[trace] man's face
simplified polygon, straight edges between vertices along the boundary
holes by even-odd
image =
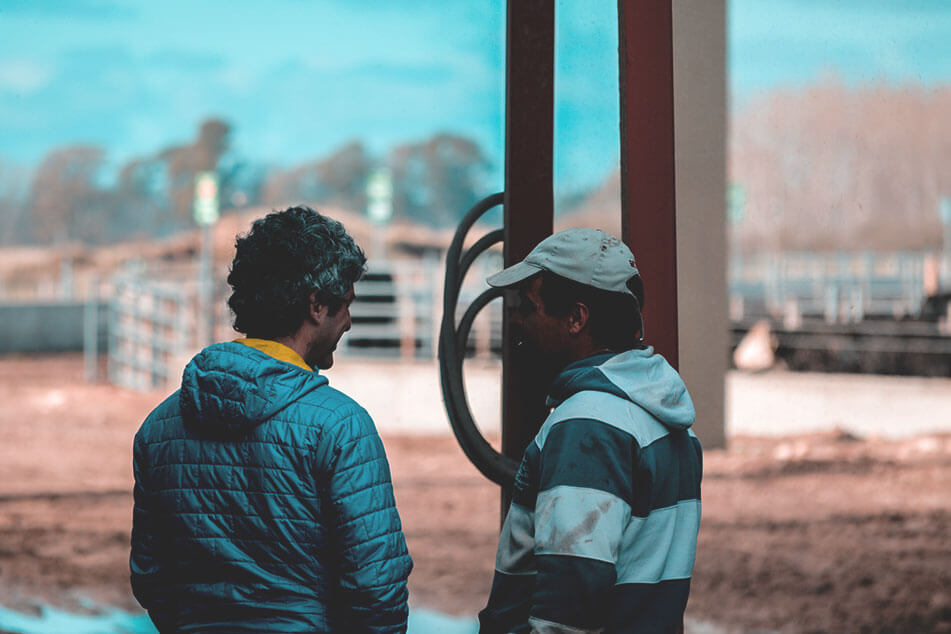
[[[313,348],[312,361],[311,365],[323,370],[331,368],[334,362],[333,354],[341,338],[351,327],[350,306],[355,298],[352,286],[346,294],[342,305],[335,314],[330,314],[326,306],[320,309],[324,311],[323,318],[319,325],[315,344]]]
[[[567,317],[550,316],[544,309],[544,304],[540,295],[542,278],[537,276],[517,287],[517,294],[510,320],[513,342],[519,355],[536,357],[538,362],[553,365],[555,369],[560,369],[569,361],[570,355],[567,344]]]

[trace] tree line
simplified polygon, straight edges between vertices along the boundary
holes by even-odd
[[[831,79],[802,88],[774,91],[737,108],[730,120],[728,176],[734,214],[730,237],[744,250],[933,249],[941,246],[942,228],[937,209],[940,199],[951,196],[951,86],[934,89],[883,84],[852,87]],[[32,173],[0,163],[0,244],[25,243],[52,244],[73,241],[105,243],[136,236],[164,236],[192,227],[191,212],[195,173],[206,170],[218,172],[224,209],[251,206],[278,207],[300,202],[336,206],[360,212],[366,209],[366,181],[374,169],[387,166],[393,178],[393,217],[440,227],[453,226],[467,209],[489,191],[486,183],[490,162],[472,139],[446,133],[396,146],[383,156],[374,156],[356,139],[321,157],[288,167],[269,167],[239,156],[230,148],[231,126],[218,117],[202,121],[191,141],[125,162],[108,179],[105,148],[77,144],[51,150]],[[576,207],[617,206],[615,181],[604,186],[612,192],[605,203],[603,192],[586,193]]]
[[[746,250],[853,250],[936,249],[942,245],[942,227],[938,210],[940,198],[951,197],[951,86],[928,90],[919,86],[879,84],[849,87],[834,77],[801,89],[777,91],[751,101],[732,115],[728,170],[737,213],[731,235]]]
[[[51,150],[30,174],[0,163],[0,244],[28,244],[51,245],[72,242],[103,244],[136,237],[163,237],[193,227],[192,213],[195,174],[206,170],[218,173],[220,202],[224,211],[252,206],[279,207],[300,203],[331,205],[363,213],[367,205],[366,183],[372,171],[384,166],[392,177],[393,218],[411,220],[438,227],[451,226],[486,192],[486,180],[490,163],[475,140],[442,132],[425,139],[399,144],[382,157],[371,154],[360,140],[350,141],[327,155],[287,167],[270,167],[236,155],[231,146],[232,127],[221,118],[209,118],[200,124],[192,140],[183,144],[171,145],[146,156],[129,159],[109,175],[106,148],[81,143]]]

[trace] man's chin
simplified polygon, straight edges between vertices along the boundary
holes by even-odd
[[[531,338],[522,336],[512,339],[513,358],[516,362],[526,368],[531,368],[532,372],[547,376],[550,373],[552,380],[568,362],[563,355],[545,351]]]
[[[333,366],[334,362],[334,358],[332,353],[328,353],[322,357],[317,360],[317,368],[321,370],[325,370],[329,369]]]
[[[531,362],[547,361],[546,356],[542,352],[540,347],[532,340],[523,335],[513,337],[511,341],[512,351],[516,357]]]

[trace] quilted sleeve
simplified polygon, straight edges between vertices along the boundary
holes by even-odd
[[[135,480],[134,489],[133,527],[132,528],[130,566],[132,590],[137,600],[145,609],[153,609],[155,601],[154,589],[160,587],[162,568],[156,553],[156,535],[154,515],[144,474],[146,470],[145,457],[141,435],[136,435],[133,448],[133,468]]]
[[[329,482],[329,496],[334,508],[334,529],[340,550],[340,587],[347,632],[405,632],[407,625],[407,579],[412,567],[395,502],[389,467],[381,440],[369,415],[361,410],[347,418],[339,428]]]

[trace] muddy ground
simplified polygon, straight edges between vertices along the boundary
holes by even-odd
[[[839,431],[776,439],[733,437],[728,450],[706,451],[700,547],[689,606],[687,631],[790,632],[951,632],[951,435],[926,435],[900,440],[858,439]],[[40,600],[79,610],[83,596],[132,610],[136,606],[128,588],[127,564],[131,509],[130,440],[142,418],[164,394],[139,394],[103,384],[85,385],[79,356],[33,359],[0,359],[0,604],[28,610]],[[499,513],[498,491],[469,464],[450,435],[402,435],[384,435],[409,548],[417,564],[410,580],[412,603],[454,614],[473,615],[482,607],[490,585]]]

